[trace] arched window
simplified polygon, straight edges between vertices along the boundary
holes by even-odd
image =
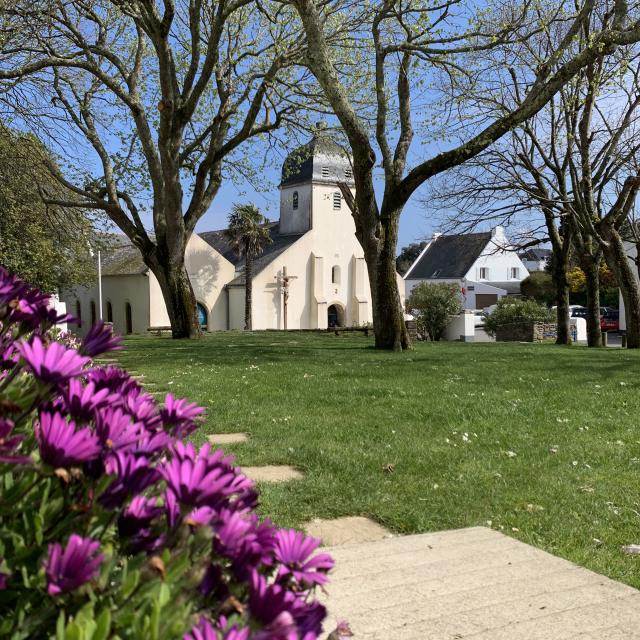
[[[113,310],[112,305],[110,301],[107,301],[106,306],[106,308],[107,322],[113,323]]]
[[[197,302],[196,307],[199,325],[204,330],[206,330],[208,326],[208,313],[206,308],[202,303]]]
[[[96,313],[96,304],[94,300],[90,301],[91,322],[92,325],[95,324],[97,318]]]
[[[82,311],[81,304],[79,300],[76,300],[75,307],[75,314],[77,326],[80,327],[82,324]]]
[[[339,284],[340,282],[340,266],[336,265],[332,267],[331,276],[331,280],[332,284]]]
[[[333,209],[335,210],[339,210],[341,209],[341,205],[342,197],[340,192],[339,191],[333,193]]]
[[[125,306],[126,333],[129,334],[133,333],[132,312],[131,306],[128,301]]]
[[[299,203],[299,196],[297,191],[294,191],[292,197],[292,203],[293,209],[298,209]]]

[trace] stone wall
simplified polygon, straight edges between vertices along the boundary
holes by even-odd
[[[496,335],[496,340],[500,342],[514,341],[521,342],[541,342],[549,340],[555,340],[557,333],[557,327],[555,323],[520,322],[502,326],[497,328]]]

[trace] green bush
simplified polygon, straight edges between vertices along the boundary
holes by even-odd
[[[523,296],[530,298],[540,303],[548,305],[553,303],[555,295],[555,289],[553,283],[551,274],[542,271],[538,272],[533,272],[525,279],[521,283],[521,292]]]
[[[418,333],[428,337],[434,341],[439,341],[445,331],[448,322],[451,317],[462,312],[463,308],[460,293],[460,286],[454,283],[421,283],[413,289],[407,301],[408,308],[416,319]]]
[[[499,300],[495,309],[492,313],[485,314],[485,322],[484,327],[486,332],[490,335],[495,335],[497,328],[501,326],[522,322],[552,322],[555,318],[553,312],[545,306],[534,301],[518,298],[504,297]]]

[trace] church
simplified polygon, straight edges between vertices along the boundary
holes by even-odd
[[[272,241],[254,261],[252,323],[254,330],[279,329],[322,329],[333,326],[362,326],[372,321],[370,285],[363,251],[355,235],[355,226],[349,209],[338,186],[339,181],[354,186],[350,161],[344,150],[323,131],[319,131],[308,143],[290,153],[283,164],[280,188],[280,215],[278,221],[267,223]],[[195,295],[200,323],[204,331],[243,329],[245,295],[244,260],[235,253],[223,230],[194,233],[187,244],[185,262]],[[113,323],[115,332],[122,334],[140,333],[169,326],[169,319],[157,279],[144,263],[137,249],[122,235],[102,261],[102,318]],[[79,333],[83,334],[98,317],[98,283],[93,288],[79,287],[60,294],[69,312],[80,320]]]

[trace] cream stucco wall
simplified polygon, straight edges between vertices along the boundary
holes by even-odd
[[[169,319],[160,287],[156,277],[150,272],[138,275],[103,276],[102,282],[103,296],[103,320],[108,321],[108,306],[111,305],[114,332],[122,334],[127,333],[126,316],[126,304],[131,306],[132,333],[145,333],[149,327],[169,326]],[[185,262],[197,301],[207,309],[208,317],[208,330],[223,330],[227,328],[227,296],[224,286],[234,277],[235,269],[232,263],[225,259],[197,235],[193,234],[187,246],[185,254]],[[97,284],[93,287],[77,287],[62,294],[61,299],[67,304],[67,308],[72,315],[76,314],[76,304],[80,305],[83,324],[79,328],[73,326],[69,327],[84,336],[91,324],[91,304],[93,300],[98,318],[98,289]]]
[[[253,279],[253,308],[252,323],[254,329],[284,329],[283,291],[281,282],[283,266],[290,277],[287,317],[287,329],[327,328],[328,310],[331,305],[339,306],[345,324],[354,326],[372,322],[371,297],[367,271],[362,249],[355,236],[355,226],[348,207],[342,201],[340,209],[334,209],[334,193],[339,191],[337,187],[324,184],[313,184],[310,195],[311,229],[282,253]],[[243,327],[244,288],[229,287],[230,329],[239,329]],[[299,190],[299,207],[302,207],[302,187],[283,189],[282,198],[283,214],[286,219],[292,191]],[[289,226],[300,232],[301,219],[296,217],[295,223]]]
[[[130,305],[131,311],[132,333],[143,333],[149,325],[149,288],[147,274],[135,275],[102,276],[103,319],[107,322],[110,305],[115,333],[125,334],[127,330],[126,321],[126,304]],[[78,304],[80,308],[81,326],[70,324],[69,329],[85,336],[92,323],[92,302],[95,309],[96,320],[99,318],[98,305],[98,289],[97,284],[93,287],[76,287],[61,293],[61,300],[66,303],[68,312],[73,316],[78,317]]]

